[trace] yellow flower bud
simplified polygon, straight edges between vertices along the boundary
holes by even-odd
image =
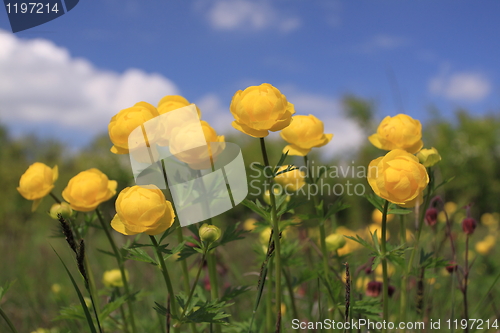
[[[422,200],[422,193],[429,181],[429,178],[425,168],[418,160],[415,156],[401,149],[395,149],[385,155],[370,162],[367,179],[375,194],[391,202],[404,207],[411,207],[415,206],[416,202]]]
[[[103,277],[103,284],[107,287],[123,287],[124,285],[124,281],[123,281],[121,273],[119,269],[112,269],[114,270],[109,270],[104,272]],[[125,278],[128,282],[129,277],[127,272],[125,269]]]
[[[426,167],[430,167],[438,163],[441,159],[441,157],[438,152],[433,146],[431,149],[424,149],[420,150],[417,154],[417,156],[420,162],[421,163]]]
[[[235,119],[232,124],[234,128],[248,135],[259,138],[266,137],[270,131],[278,131],[283,129],[289,125],[292,120],[292,116],[295,112],[293,104],[289,103],[284,95],[278,89],[267,83],[264,83],[259,86],[251,86],[242,91],[240,90],[236,92],[231,101],[230,110]]]
[[[159,114],[164,114],[177,109],[187,106],[191,104],[187,99],[179,95],[169,95],[165,96],[159,101],[157,111],[158,109]],[[197,112],[199,117],[201,118],[201,113],[198,107],[196,105]]]
[[[333,252],[337,251],[339,249],[343,248],[346,244],[346,240],[344,236],[340,234],[336,233],[333,233],[328,236],[325,239],[326,246],[328,251]]]
[[[284,154],[287,150],[289,155],[305,156],[315,147],[320,147],[326,145],[332,138],[334,134],[324,134],[324,123],[312,115],[305,116],[303,115],[297,115],[292,117],[292,121],[291,124],[280,132],[280,136],[289,143],[283,150]]]
[[[422,148],[423,144],[421,139],[422,135],[421,131],[422,127],[420,122],[405,114],[399,114],[393,117],[388,116],[382,120],[377,130],[377,132],[369,137],[369,141],[375,146],[380,149],[387,150],[402,149],[412,154],[414,154]]]
[[[20,177],[19,187],[17,187],[18,192],[27,200],[33,200],[32,211],[36,210],[42,198],[49,194],[54,187],[54,183],[58,177],[58,167],[51,168],[44,164],[39,162],[30,165],[30,166],[24,174]]]
[[[97,208],[98,205],[110,199],[116,194],[117,181],[109,180],[107,176],[99,170],[94,168],[81,172],[72,178],[71,178],[67,186],[62,193],[63,198],[68,202],[73,210],[84,212],[91,211]]]
[[[275,197],[282,195],[286,195],[285,203],[290,201],[290,196],[289,196],[280,188],[278,188],[274,187],[273,190]],[[269,205],[271,205],[270,192],[269,190],[266,190],[263,195],[263,200]]]
[[[131,107],[120,111],[119,113],[112,117],[108,126],[108,130],[110,139],[114,145],[111,149],[111,152],[117,154],[125,154],[129,153],[129,150],[137,147],[129,147],[129,137],[133,130],[159,115],[158,110],[151,104],[144,102],[140,102]],[[156,131],[148,131],[148,133],[153,133]]]
[[[156,235],[162,233],[174,223],[175,214],[171,203],[165,199],[163,192],[154,185],[149,185],[148,187],[138,186],[128,187],[121,191],[116,201],[115,206],[117,213],[111,222],[112,229],[125,235],[135,235],[143,232],[149,235]]]
[[[200,227],[199,231],[199,235],[201,240],[206,242],[209,243],[217,241],[221,236],[222,232],[221,233],[221,229],[214,225],[210,225],[205,223]]]
[[[57,203],[53,204],[49,212],[49,215],[54,219],[58,219],[58,214],[62,215],[63,218],[67,218],[71,217],[73,211],[68,203],[64,202],[59,203],[61,204]]]
[[[275,177],[275,181],[284,188],[285,194],[289,191],[297,191],[305,185],[305,178],[306,174],[298,169],[294,169],[294,170],[282,173]],[[281,166],[278,171],[286,170],[288,166]]]

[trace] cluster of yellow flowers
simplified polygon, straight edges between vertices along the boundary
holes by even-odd
[[[405,114],[399,114],[393,117],[386,117],[380,124],[376,133],[369,137],[370,142],[378,148],[390,151],[385,155],[374,160],[369,164],[368,177],[368,182],[376,194],[382,198],[403,207],[412,207],[422,202],[423,192],[429,182],[429,177],[425,168],[436,164],[441,158],[435,148],[422,150],[423,144],[422,140],[421,123]]]

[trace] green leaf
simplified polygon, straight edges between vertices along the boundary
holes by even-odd
[[[228,306],[232,305],[232,303],[227,303],[223,301],[216,300],[212,300],[204,303],[197,303],[198,308],[194,311],[190,312],[186,315],[185,320],[188,323],[212,323],[226,325],[229,323],[224,319],[231,316],[223,311],[221,310]]]
[[[364,300],[357,300],[352,303],[350,308],[352,313],[355,313],[364,316],[368,319],[375,320],[380,320],[380,314],[382,311],[381,307],[382,303],[377,299],[366,299]]]
[[[54,248],[52,248],[55,253],[60,260],[64,267],[67,273],[70,278],[74,288],[77,293],[78,297],[86,318],[87,322],[92,333],[97,333],[95,328],[94,323],[88,308],[77,284],[69,270],[62,259]]]
[[[331,217],[333,215],[337,213],[350,207],[350,205],[342,203],[342,201],[340,200],[338,200],[333,203],[333,204],[329,206],[327,213],[325,215],[325,219],[327,219]]]
[[[284,152],[286,153],[282,153],[282,154],[277,164],[276,163],[275,172],[275,176],[277,175],[276,172],[282,165],[283,167],[284,162],[288,155],[288,151]]]
[[[180,261],[184,260],[188,258],[192,255],[197,253],[197,252],[194,247],[184,244],[184,245],[179,253],[179,258],[175,261]]]
[[[266,211],[260,203],[258,199],[256,199],[256,203],[253,202],[247,199],[246,199],[242,201],[242,204],[249,208],[256,213],[262,217],[267,220],[270,220],[270,213]]]
[[[434,187],[433,191],[435,191],[442,186],[452,181],[455,177],[454,175],[453,177],[451,177],[443,181],[438,185]]]
[[[97,249],[98,252],[111,256],[115,258],[116,258],[115,254],[112,252],[106,251],[101,249]]]
[[[384,199],[383,199],[372,193],[366,195],[365,196],[370,203],[377,209],[381,212],[383,212]]]
[[[244,293],[250,290],[250,286],[238,286],[238,287],[231,288],[233,287],[229,287],[225,290],[223,295],[221,299],[219,300],[223,301],[227,301],[231,300]]]
[[[127,250],[128,252],[126,258],[127,259],[129,259],[137,261],[149,263],[155,265],[157,265],[157,263],[147,252],[140,248],[128,248]]]
[[[371,250],[374,253],[378,253],[377,249],[373,246],[367,242],[362,238],[358,235],[356,235],[356,238],[349,236],[344,235],[344,237],[345,237],[354,241],[360,244],[364,247]]]
[[[116,310],[122,305],[126,302],[126,300],[127,296],[125,295],[120,297],[113,300],[113,301],[106,304],[101,311],[99,315],[100,319],[102,320],[108,317],[112,312]]]
[[[180,252],[183,248],[185,245],[186,241],[182,241],[184,242],[180,243],[176,246],[170,250],[169,249],[169,254],[167,254],[163,256],[164,260],[166,260],[176,253],[180,253]]]
[[[238,223],[230,224],[228,225],[221,238],[218,245],[224,245],[230,242],[238,240],[243,239],[245,234],[249,233],[250,232],[242,229],[237,229],[240,223],[241,222],[236,222]]]
[[[15,282],[15,280],[8,282],[2,287],[0,287],[0,301],[6,293]]]

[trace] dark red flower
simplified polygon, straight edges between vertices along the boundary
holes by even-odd
[[[432,207],[432,208],[427,209],[425,216],[425,220],[427,225],[432,226],[434,226],[437,222],[438,211],[437,209]]]
[[[477,224],[476,220],[470,217],[466,217],[462,222],[462,228],[464,232],[468,235],[471,235],[474,231],[477,225]]]

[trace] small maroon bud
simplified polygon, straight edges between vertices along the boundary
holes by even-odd
[[[466,217],[462,222],[462,228],[464,232],[468,235],[471,235],[474,231],[477,225],[477,224],[476,220],[470,217]]]
[[[458,267],[458,266],[455,262],[451,261],[446,267],[446,270],[451,274],[456,271],[457,271]]]
[[[388,296],[391,297],[392,297],[392,296],[396,290],[396,288],[394,286],[390,285],[388,287]]]
[[[425,220],[427,225],[430,226],[434,226],[437,222],[438,211],[437,209],[432,207],[432,208],[427,209],[425,216]]]
[[[383,286],[382,282],[376,281],[370,281],[367,285],[366,294],[367,296],[374,297],[378,297],[380,294],[382,290],[382,286]]]

